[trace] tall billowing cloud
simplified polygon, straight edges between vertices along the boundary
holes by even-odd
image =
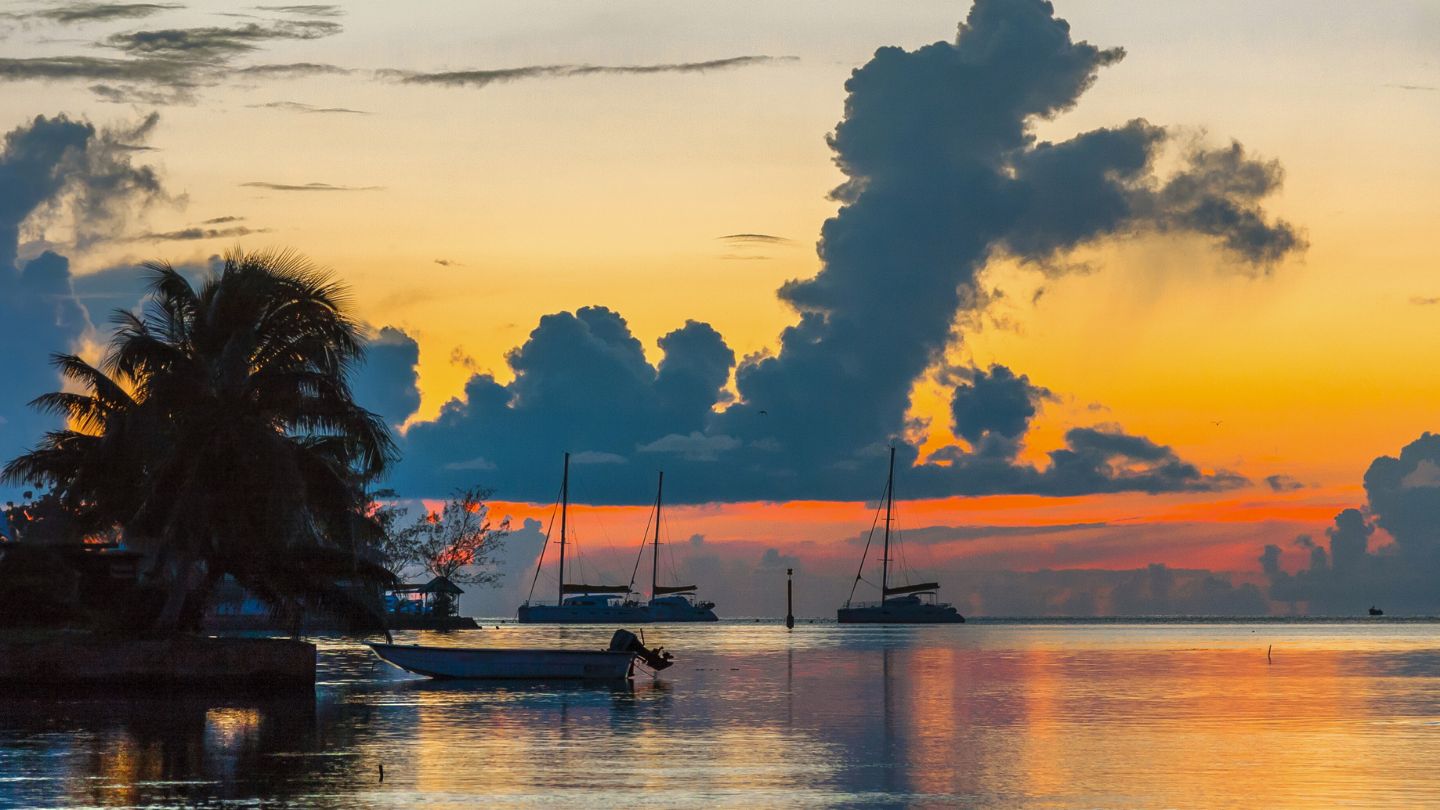
[[[660,406],[655,380],[671,362],[694,363],[668,346],[659,370],[652,368],[618,315],[594,308],[548,316],[510,360],[516,377],[508,386],[478,376],[435,423],[414,425],[403,480],[432,492],[454,485],[446,466],[486,464],[508,497],[545,497],[561,449],[597,453],[608,462],[596,500],[644,500],[644,481],[656,465],[672,471],[679,499],[859,498],[873,496],[886,446],[897,446],[911,496],[996,492],[1205,491],[1243,483],[1236,475],[1205,473],[1166,447],[1112,425],[1073,429],[1043,469],[1016,462],[1016,452],[1044,391],[1006,368],[959,379],[954,401],[956,432],[970,447],[950,446],[919,465],[916,426],[907,422],[911,389],[962,338],[958,326],[990,300],[977,278],[991,260],[1004,255],[1049,272],[1066,251],[1100,240],[1148,232],[1206,236],[1238,263],[1265,271],[1305,244],[1295,228],[1267,216],[1259,204],[1282,180],[1278,164],[1254,159],[1238,144],[1219,149],[1192,147],[1176,172],[1163,178],[1155,171],[1156,158],[1172,139],[1166,129],[1141,120],[1083,133],[1060,143],[1037,142],[1034,125],[1072,108],[1104,67],[1120,61],[1124,52],[1075,41],[1047,1],[978,0],[954,40],[908,50],[885,47],[848,79],[844,116],[828,140],[846,181],[832,192],[840,210],[822,228],[818,249],[823,267],[814,278],[786,282],[777,293],[799,318],[781,334],[777,351],[743,359],[733,371],[734,402],[721,398],[730,356],[710,327],[691,323],[685,329],[707,335],[703,384],[692,388],[684,410]]]
[[[156,125],[153,116],[133,127],[107,131],[64,117],[40,117],[6,134],[0,156],[0,291],[0,346],[5,347],[5,384],[0,387],[0,457],[7,460],[32,444],[54,421],[26,407],[31,398],[56,388],[60,380],[48,363],[51,353],[70,351],[90,326],[89,313],[76,293],[67,259],[49,250],[26,262],[19,262],[21,229],[42,220],[65,226],[76,244],[83,245],[114,233],[128,212],[164,194],[153,170],[131,164],[132,148]]]
[[[1398,457],[1382,456],[1372,462],[1363,479],[1368,502],[1364,509],[1343,509],[1326,532],[1329,550],[1303,535],[1293,544],[1308,553],[1307,565],[1292,574],[1283,569],[1283,549],[1277,545],[1266,546],[1261,558],[1262,569],[1270,581],[1270,597],[1276,601],[1305,607],[1310,614],[1361,615],[1370,605],[1379,605],[1389,612],[1431,615],[1440,607],[1440,593],[1434,586],[1440,578],[1440,435],[1427,433],[1404,447]],[[1379,529],[1394,542],[1371,548],[1379,538]]]

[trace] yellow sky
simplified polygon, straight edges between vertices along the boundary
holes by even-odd
[[[844,79],[875,47],[950,38],[964,3],[750,3],[727,10],[628,2],[397,6],[375,2],[351,6],[340,37],[272,45],[263,61],[328,61],[365,71],[566,63],[641,64],[769,53],[798,60],[707,73],[532,80],[477,89],[404,86],[363,74],[212,88],[195,105],[163,108],[152,160],[184,203],[152,210],[139,230],[169,230],[217,216],[238,216],[270,232],[243,238],[243,246],[294,245],[352,281],[365,319],[403,327],[421,341],[424,417],[460,391],[470,367],[452,361],[456,351],[505,379],[504,352],[520,343],[541,314],[598,303],[620,311],[655,359],[655,339],[691,318],[711,322],[740,355],[771,347],[792,316],[773,296],[779,282],[818,270],[813,247],[821,224],[836,208],[825,194],[840,180],[823,138],[841,115]],[[956,359],[1006,364],[1057,393],[1032,437],[1032,452],[1053,448],[1068,425],[1112,422],[1165,443],[1208,468],[1231,468],[1256,480],[1277,472],[1329,487],[1353,487],[1367,462],[1433,426],[1440,387],[1434,306],[1416,305],[1412,298],[1440,296],[1434,223],[1440,220],[1440,68],[1433,54],[1440,14],[1432,3],[1154,4],[1078,0],[1056,4],[1078,37],[1129,51],[1071,113],[1040,127],[1041,137],[1059,137],[1141,116],[1217,144],[1236,137],[1252,152],[1284,163],[1288,180],[1268,210],[1303,227],[1310,249],[1262,278],[1242,273],[1201,241],[1148,237],[1086,249],[1095,273],[1050,279],[1001,263],[988,276],[1007,295],[955,353]],[[145,108],[99,103],[81,85],[7,84],[0,120],[8,128],[41,111],[79,113],[101,122],[136,117]],[[82,273],[134,258],[195,259],[229,247],[232,239],[199,244],[122,242],[73,258]],[[241,186],[253,181],[380,187],[369,192],[286,193]],[[249,107],[280,99],[354,108],[369,115],[303,114]],[[715,239],[736,232],[772,233],[793,243],[739,250]],[[9,41],[27,55],[59,52],[70,46],[17,30]],[[943,431],[944,401],[922,385],[915,408]],[[222,6],[185,11],[193,23]]]

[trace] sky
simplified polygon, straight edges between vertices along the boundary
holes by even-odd
[[[674,4],[626,2],[259,5],[192,3],[8,3],[0,11],[0,192],[0,329],[15,382],[0,398],[0,451],[11,457],[46,427],[23,403],[57,383],[44,360],[54,350],[102,351],[108,310],[139,301],[136,262],[160,258],[201,272],[224,250],[293,247],[343,276],[375,338],[356,393],[400,429],[405,457],[390,483],[407,498],[435,500],[457,485],[486,484],[517,529],[509,566],[526,569],[558,485],[561,452],[572,452],[576,525],[599,569],[622,578],[646,522],[656,470],[665,469],[675,576],[694,578],[715,599],[774,611],[784,559],[806,571],[817,616],[845,597],[884,483],[886,447],[897,446],[901,523],[915,581],[938,577],[963,613],[1355,611],[1374,601],[1417,613],[1440,608],[1406,572],[1440,572],[1440,537],[1426,527],[1440,449],[1422,436],[1435,426],[1439,252],[1429,234],[1440,210],[1439,10],[1432,3],[1221,2],[1208,5],[997,0],[980,2]],[[496,613],[517,597],[518,572],[501,591],[468,597]]]

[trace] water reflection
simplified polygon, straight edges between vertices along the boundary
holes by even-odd
[[[1440,751],[1440,648],[1427,625],[1003,625],[921,628],[869,628],[724,624],[650,629],[650,641],[676,650],[681,662],[661,678],[623,686],[479,685],[414,680],[350,642],[322,641],[321,684],[312,696],[114,695],[0,697],[0,805],[186,806],[215,801],[256,801],[346,807],[462,804],[478,796],[504,804],[637,803],[665,806],[943,803],[1014,806],[1418,804],[1440,796],[1440,779],[1429,765]],[[510,627],[424,639],[425,643],[604,646],[605,629]]]

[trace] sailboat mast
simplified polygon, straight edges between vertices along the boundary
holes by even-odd
[[[663,471],[660,471],[657,489],[654,542],[652,560],[652,585],[651,596],[652,600],[657,596],[656,589],[658,582],[658,564],[660,533],[660,526],[663,490]]]
[[[565,590],[565,578],[564,574],[568,504],[568,472],[570,453],[566,452],[564,456],[564,465],[562,477],[561,504],[561,525],[559,547],[559,578],[557,606],[563,604],[563,598]]]
[[[886,596],[888,589],[888,578],[889,550],[892,516],[895,449],[892,445],[890,449],[889,468],[886,491],[886,506],[884,540],[884,545],[882,557],[882,603]],[[562,539],[563,537],[563,520],[562,522]]]

